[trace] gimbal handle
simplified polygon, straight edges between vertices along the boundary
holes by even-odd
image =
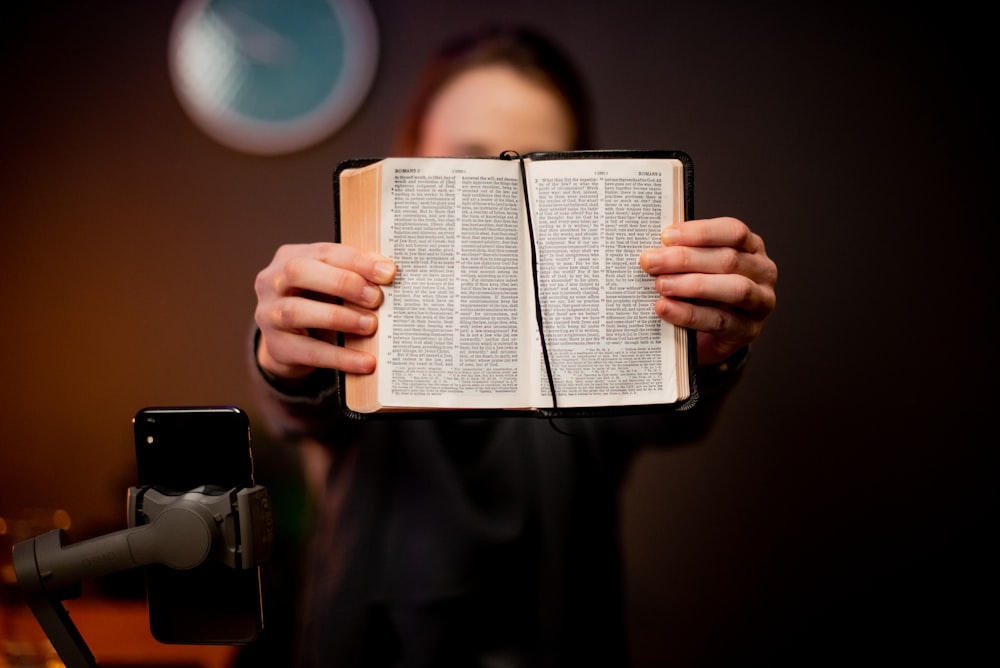
[[[270,558],[273,545],[273,525],[266,488],[256,486],[213,493],[203,486],[179,495],[164,493],[153,488],[129,488],[129,528],[70,545],[65,544],[65,531],[57,529],[13,546],[13,563],[18,583],[30,607],[67,668],[90,668],[96,666],[95,659],[61,603],[80,594],[80,582],[154,563],[178,570],[191,569],[210,559],[218,560],[234,568],[247,569],[256,567]]]

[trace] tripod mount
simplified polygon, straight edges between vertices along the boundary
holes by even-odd
[[[202,486],[181,494],[165,492],[153,487],[130,487],[128,495],[128,528],[73,544],[65,544],[65,531],[57,529],[14,545],[12,557],[18,583],[29,606],[67,668],[96,668],[96,660],[62,604],[65,600],[80,597],[82,581],[156,563],[177,570],[189,570],[213,559],[235,569],[254,569],[269,559],[273,550],[273,524],[269,498],[263,486],[227,490]]]

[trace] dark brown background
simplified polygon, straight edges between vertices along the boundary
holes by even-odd
[[[445,37],[489,18],[517,19],[551,31],[582,64],[596,95],[601,148],[683,148],[696,160],[696,213],[740,216],[763,235],[780,268],[779,306],[753,353],[752,364],[709,440],[695,447],[651,454],[638,461],[625,492],[624,519],[636,666],[816,665],[969,656],[988,628],[975,610],[993,606],[994,575],[986,573],[985,534],[996,531],[995,490],[988,490],[987,429],[995,402],[996,226],[993,111],[987,97],[985,19],[951,2],[948,13],[791,3],[754,9],[736,3],[372,1],[382,39],[379,76],[361,112],[343,130],[314,148],[284,157],[249,157],[214,144],[182,114],[168,82],[166,40],[178,2],[100,2],[20,2],[3,17],[0,129],[3,396],[0,405],[0,510],[31,504],[65,506],[82,527],[124,524],[124,490],[132,476],[130,417],[144,405],[233,403],[255,413],[246,388],[244,345],[254,305],[253,278],[280,243],[332,238],[330,172],[341,159],[385,154],[409,84],[427,53]]]

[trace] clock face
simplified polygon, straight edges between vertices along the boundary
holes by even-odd
[[[373,13],[365,0],[183,0],[172,27],[169,48],[170,77],[180,103],[197,126],[220,143],[240,151],[263,155],[288,153],[308,147],[328,137],[352,117],[367,94],[374,79],[378,54],[378,37]]]

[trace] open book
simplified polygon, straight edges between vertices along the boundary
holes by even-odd
[[[692,161],[678,151],[581,151],[481,158],[390,158],[341,162],[333,175],[338,241],[392,257],[399,270],[378,311],[378,332],[371,337],[341,336],[343,346],[370,352],[378,358],[373,375],[339,374],[342,410],[355,417],[384,412],[451,410],[530,412],[543,415],[595,414],[686,407],[694,401],[694,334],[663,321],[654,313],[654,280],[637,265],[642,250],[659,246],[662,226],[693,217]]]

